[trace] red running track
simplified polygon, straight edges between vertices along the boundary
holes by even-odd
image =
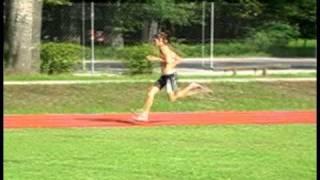
[[[201,125],[224,124],[300,124],[316,124],[316,111],[250,111],[244,112],[228,111],[226,112],[210,112],[166,113],[151,113],[149,122],[138,122],[131,120],[132,114],[127,113],[95,114],[56,114],[34,115],[4,115],[4,128],[56,128],[79,127],[130,127],[153,126],[188,125]]]

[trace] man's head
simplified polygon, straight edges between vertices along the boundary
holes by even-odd
[[[159,33],[153,36],[153,42],[155,45],[155,46],[159,47],[165,45],[169,43],[168,39],[168,35],[167,34],[163,32],[159,32]]]

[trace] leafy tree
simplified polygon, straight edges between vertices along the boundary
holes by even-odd
[[[276,22],[272,22],[270,23],[266,23],[253,31],[249,34],[251,34],[248,40],[250,44],[254,45],[255,48],[262,50],[267,50],[272,47],[277,47],[286,46],[291,39],[296,38],[299,34],[298,30],[289,24]]]
[[[301,37],[306,38],[315,38],[316,36],[316,1],[314,0],[296,0],[298,1],[294,1],[294,3],[289,5],[285,7],[286,13],[287,11],[288,21],[292,24],[296,25],[300,28]]]
[[[215,35],[219,38],[240,38],[246,35],[249,30],[257,26],[262,21],[259,21],[259,17],[262,13],[263,9],[263,4],[257,0],[242,0],[236,1],[217,0],[215,3]],[[207,8],[208,14],[210,14],[211,9]]]
[[[265,21],[280,21],[291,24],[293,26],[298,26],[302,38],[315,38],[316,34],[316,0],[267,0],[269,1],[263,0],[259,1],[264,5],[263,16],[260,18]]]
[[[195,3],[176,3],[171,0],[149,0],[144,3],[135,3],[129,2],[122,3],[118,8],[115,8],[114,12],[113,21],[117,28],[122,32],[131,31],[143,30],[143,41],[150,40],[151,36],[158,31],[163,28],[167,28],[167,26],[180,25],[189,25],[192,23],[199,22],[199,14],[197,14],[195,10],[200,7]]]

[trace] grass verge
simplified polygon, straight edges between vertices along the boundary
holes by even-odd
[[[135,80],[139,79],[152,80],[159,78],[160,74],[156,73],[152,73],[154,74],[142,75],[135,75],[131,76],[127,75],[115,75],[109,74],[93,75],[87,74],[89,75],[82,75],[82,76],[71,74],[50,75],[42,74],[20,75],[18,74],[9,74],[4,76],[4,80],[7,81],[22,81],[45,80],[117,80],[115,79],[124,80]],[[226,76],[218,75],[213,76],[205,75],[179,75],[179,79],[206,79],[229,78],[266,78],[273,77],[286,78],[309,77],[316,77],[316,73],[315,72],[311,72],[309,73],[284,74],[268,74],[267,76],[255,75],[235,75],[237,76],[230,75]]]
[[[128,112],[133,108],[141,108],[148,88],[153,83],[110,83],[109,84],[53,85],[25,85],[21,86],[17,85],[4,86],[4,113],[7,114],[68,113],[94,113],[117,112]],[[316,109],[316,82],[253,82],[247,83],[219,82],[207,84],[209,88],[213,89],[214,93],[210,95],[204,95],[191,97],[179,100],[173,103],[168,101],[167,94],[163,91],[156,96],[152,111],[171,111],[175,112],[180,111],[213,111],[236,110],[244,111],[249,110],[283,110],[306,109]],[[181,82],[180,87],[188,85]]]

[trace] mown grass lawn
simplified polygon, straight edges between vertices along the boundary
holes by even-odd
[[[216,126],[192,126],[141,128],[100,128],[58,129],[6,129],[4,133],[4,179],[17,180],[22,179],[26,180],[59,179],[70,180],[99,179],[151,179],[220,179],[265,180],[275,179],[288,180],[303,180],[316,179],[316,127],[312,125],[254,125]]]
[[[34,114],[49,113],[95,113],[118,112],[128,112],[132,109],[141,108],[148,88],[153,83],[109,83],[105,84],[73,85],[10,85],[4,86],[4,114],[26,114],[30,113]],[[243,111],[250,110],[283,110],[306,109],[316,109],[316,82],[254,82],[246,83],[220,82],[207,84],[214,92],[213,94],[190,97],[173,103],[168,101],[167,94],[163,91],[156,96],[152,111],[167,111],[171,112],[184,111],[214,111],[237,110]],[[183,87],[188,84],[182,83],[178,86]]]
[[[25,81],[48,80],[139,80],[143,79],[148,80],[154,80],[159,78],[160,74],[156,73],[151,74],[143,75],[126,75],[104,74],[99,74],[95,75],[85,74],[81,75],[73,74],[60,74],[56,75],[36,74],[23,75],[19,74],[5,74],[4,79],[6,81]],[[316,72],[305,72],[307,73],[284,74],[269,74],[265,76],[253,75],[238,75],[234,76],[232,75],[227,76],[223,75],[219,76],[197,75],[179,75],[179,79],[213,79],[244,78],[271,78],[269,77],[276,78],[295,78],[312,77],[316,77]]]
[[[17,180],[23,179],[28,180],[57,179],[69,180],[78,179],[113,179],[118,180],[127,179],[218,179],[265,180],[274,179],[289,180],[316,179],[316,125],[295,124],[297,125],[223,125],[201,126],[180,126],[141,128],[80,128],[58,129],[4,129],[4,179]],[[122,83],[113,83],[109,84],[73,85],[16,85],[4,86],[4,114],[47,113],[86,113],[109,112],[125,112],[141,106],[149,84],[143,83],[130,84]],[[216,111],[235,110],[239,111],[254,110],[273,110],[316,109],[316,82],[231,83],[225,83],[211,83],[207,85],[214,90],[214,94],[186,99],[173,103],[168,102],[166,95],[163,91],[156,98],[153,111]]]

